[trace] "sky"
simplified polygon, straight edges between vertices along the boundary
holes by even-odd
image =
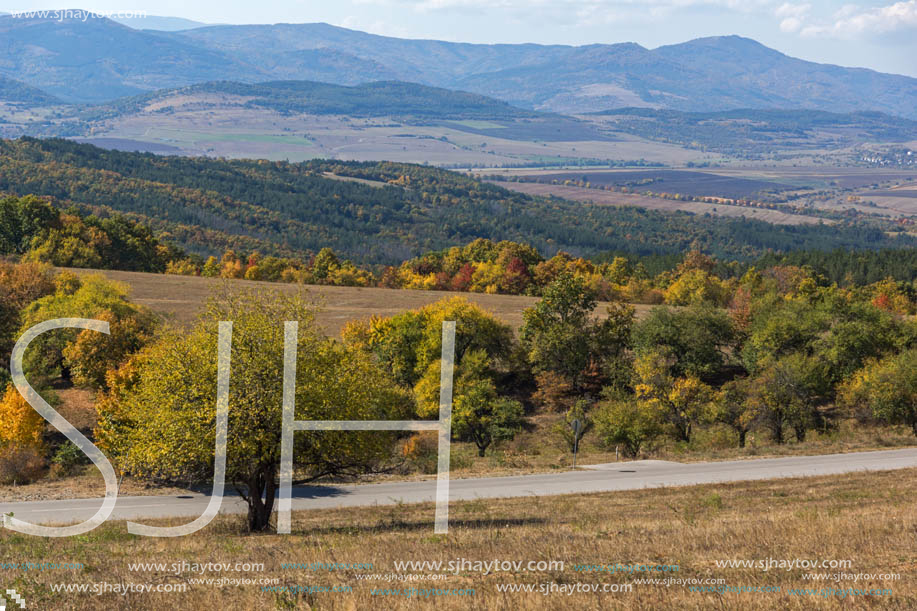
[[[72,0],[59,5],[47,0],[0,0],[0,10],[9,11],[63,8],[81,8],[101,12],[145,11],[149,15],[180,17],[208,23],[295,23],[322,22],[388,36],[482,43],[594,44],[599,43],[634,42],[650,48],[706,36],[736,34],[756,39],[763,44],[802,59],[917,76],[917,0],[864,0],[856,4],[840,0],[814,0],[791,2],[777,0],[285,0],[262,2],[223,0]]]

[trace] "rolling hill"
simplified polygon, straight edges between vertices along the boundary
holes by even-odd
[[[0,52],[0,75],[17,79],[71,102],[102,102],[157,89],[180,87],[209,81],[230,80],[247,83],[282,80],[311,80],[351,85],[375,80],[405,81],[487,95],[524,108],[566,113],[589,112],[624,106],[675,109],[685,111],[713,111],[740,108],[798,108],[840,112],[871,110],[917,119],[917,79],[865,70],[819,64],[792,58],[749,39],[734,36],[706,38],[650,50],[633,43],[574,46],[529,44],[489,45],[383,37],[323,24],[294,24],[211,26],[173,32],[138,30],[104,19],[82,21],[0,18],[0,35],[6,44]]]
[[[85,120],[122,116],[153,109],[157,112],[174,110],[185,104],[194,104],[195,108],[206,107],[207,102],[201,99],[210,94],[234,98],[236,105],[273,110],[282,114],[303,113],[318,115],[345,115],[353,117],[379,117],[402,116],[420,119],[474,119],[493,120],[537,117],[542,114],[512,106],[508,103],[476,94],[396,81],[382,81],[350,86],[310,81],[280,81],[252,84],[226,81],[199,84],[177,89],[158,91],[97,106],[82,114]],[[216,105],[211,96],[209,105]]]
[[[105,216],[118,211],[155,228],[164,239],[198,254],[218,254],[230,248],[245,252],[306,257],[327,246],[359,263],[396,263],[423,252],[461,245],[480,237],[525,242],[550,255],[560,250],[586,255],[619,250],[636,254],[679,253],[693,247],[730,258],[748,259],[773,250],[904,247],[917,243],[912,236],[890,237],[874,226],[846,223],[788,226],[736,218],[712,219],[703,215],[595,205],[529,196],[459,174],[425,166],[387,162],[358,163],[321,160],[299,163],[191,158],[111,151],[65,140],[0,140],[0,192],[51,196],[62,206],[72,205]]]
[[[4,76],[0,76],[0,102],[8,102],[38,106],[62,104],[62,102],[57,98],[40,89],[10,78]]]

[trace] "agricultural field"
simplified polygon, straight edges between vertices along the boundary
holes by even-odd
[[[729,217],[741,217],[785,225],[815,224],[832,221],[802,214],[793,214],[779,210],[722,204],[710,204],[702,202],[680,201],[580,187],[524,182],[499,182],[500,186],[523,193],[540,196],[555,196],[570,200],[613,206],[630,206],[658,210],[679,210],[699,214]]]
[[[682,210],[700,214],[753,218],[779,224],[819,223],[853,213],[862,217],[883,220],[914,217],[917,212],[915,201],[917,173],[910,170],[881,170],[857,167],[820,169],[814,167],[774,168],[762,166],[720,167],[709,169],[655,169],[627,170],[592,168],[565,171],[510,169],[480,172],[488,179],[506,188],[534,195],[552,195],[571,200],[618,206],[629,205],[662,210]],[[736,198],[756,202],[754,206],[732,206]],[[684,201],[686,198],[715,198],[723,202]],[[681,199],[657,197],[661,192]]]
[[[631,188],[637,191],[646,190],[694,196],[714,196],[728,198],[754,198],[764,192],[774,193],[791,189],[788,185],[775,182],[745,178],[736,176],[725,176],[703,171],[656,169],[648,170],[621,170],[545,173],[538,176],[539,182],[557,182],[562,184],[568,180],[587,182],[598,188],[610,186]]]
[[[883,190],[867,190],[861,191],[856,195],[861,199],[875,205],[880,211],[885,212],[892,216],[912,217],[917,214],[917,182],[906,182],[892,188]]]
[[[580,159],[617,160],[645,160],[665,164],[709,161],[714,157],[677,146],[654,142],[624,134],[612,136],[602,135],[567,118],[558,119],[555,125],[547,121],[420,121],[396,117],[360,118],[333,115],[281,114],[271,110],[230,107],[197,110],[192,107],[165,114],[150,112],[109,119],[93,130],[93,135],[80,141],[105,145],[116,139],[123,141],[116,148],[123,150],[145,150],[152,145],[175,147],[178,154],[299,161],[315,158],[351,160],[386,160],[458,167],[492,167],[547,163],[573,163]]]

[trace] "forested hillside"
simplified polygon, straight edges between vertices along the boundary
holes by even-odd
[[[37,105],[43,105],[60,104],[61,101],[41,90],[21,82],[4,76],[0,76],[0,102],[10,102]]]
[[[119,212],[149,225],[178,246],[205,256],[231,249],[305,258],[326,247],[359,263],[393,264],[415,255],[484,238],[525,242],[549,256],[562,249],[576,255],[591,255],[611,250],[643,255],[683,252],[693,247],[724,258],[749,259],[770,251],[847,248],[871,249],[914,245],[913,236],[889,237],[878,228],[848,224],[795,226],[780,226],[741,219],[717,219],[689,214],[609,207],[527,196],[456,173],[417,165],[383,162],[357,163],[320,160],[302,163],[169,157],[111,151],[67,141],[27,139],[0,142],[0,191],[13,194],[51,196],[62,205],[73,205],[101,216]],[[347,180],[341,177],[362,178],[377,184]]]
[[[507,103],[480,95],[404,82],[384,81],[348,86],[310,81],[280,81],[250,84],[227,81],[220,81],[195,85],[175,90],[165,90],[127,98],[93,108],[84,117],[90,120],[97,118],[135,112],[151,102],[172,95],[220,94],[245,97],[248,106],[269,109],[282,113],[338,114],[356,117],[406,116],[424,119],[508,119],[540,116],[541,114],[511,106]]]
[[[118,215],[102,218],[80,214],[76,209],[60,210],[44,200],[31,196],[0,198],[0,256],[20,257],[26,260],[52,264],[58,266],[123,270],[127,271],[164,272],[169,262],[184,256],[182,251],[159,241],[148,227]]]

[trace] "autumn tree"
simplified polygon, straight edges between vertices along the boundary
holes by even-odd
[[[9,359],[13,346],[18,338],[17,333],[22,324],[21,312],[29,303],[55,292],[54,275],[52,268],[44,264],[28,263],[12,264],[0,261],[0,385],[9,381]]]
[[[663,347],[642,354],[635,360],[635,395],[640,407],[649,413],[656,413],[669,430],[678,441],[690,442],[696,425],[711,422],[713,415],[714,389],[692,374],[682,378],[675,374],[675,360],[670,351]]]
[[[268,529],[278,483],[282,428],[282,387],[285,321],[299,321],[295,395],[297,420],[328,420],[403,419],[410,416],[410,398],[396,387],[367,353],[325,338],[316,326],[314,309],[305,293],[290,295],[235,292],[225,287],[208,304],[197,324],[187,332],[166,334],[134,358],[122,375],[111,376],[113,400],[102,400],[97,435],[102,445],[115,456],[120,468],[137,476],[157,480],[206,483],[212,478],[215,440],[218,321],[233,321],[226,478],[247,501],[249,530],[260,531]],[[381,468],[392,453],[395,434],[382,432],[315,431],[294,433],[294,469],[301,483],[328,476],[354,476]]]
[[[901,424],[909,426],[917,437],[917,350],[912,349],[877,360],[873,360],[851,377],[841,388],[838,394],[841,403],[864,411],[880,421],[890,424]]]
[[[564,377],[575,390],[583,389],[591,365],[602,366],[608,358],[622,355],[628,346],[630,331],[634,313],[633,308],[620,304],[611,305],[606,320],[599,320],[591,315],[597,304],[596,292],[588,287],[583,279],[565,271],[545,289],[541,300],[523,313],[523,324],[520,334],[535,373],[551,371]]]
[[[532,401],[539,407],[549,412],[565,412],[571,407],[574,401],[574,395],[572,387],[562,375],[552,371],[544,371],[535,376],[536,389],[532,396]]]
[[[9,383],[0,403],[0,448],[7,446],[28,447],[39,449],[43,446],[42,436],[45,429],[45,420],[26,401],[13,385]]]
[[[505,371],[514,368],[514,341],[512,329],[485,310],[461,297],[454,297],[388,318],[375,317],[367,321],[356,321],[346,325],[342,335],[345,342],[371,352],[399,383],[413,388],[431,367],[438,367],[442,346],[441,328],[444,321],[456,321],[455,366],[459,369],[466,354],[481,349],[488,357],[488,364],[495,370]],[[436,409],[435,404],[420,409]]]
[[[103,383],[105,370],[118,364],[148,340],[156,324],[156,318],[149,310],[128,301],[129,289],[124,285],[110,281],[99,275],[76,276],[68,273],[60,273],[56,278],[56,292],[33,302],[22,311],[21,331],[25,331],[32,326],[50,319],[75,317],[107,320],[110,324],[110,335],[85,330],[63,329],[43,334],[34,340],[24,357],[24,369],[31,379],[40,383],[62,376],[82,385],[98,387]]]

